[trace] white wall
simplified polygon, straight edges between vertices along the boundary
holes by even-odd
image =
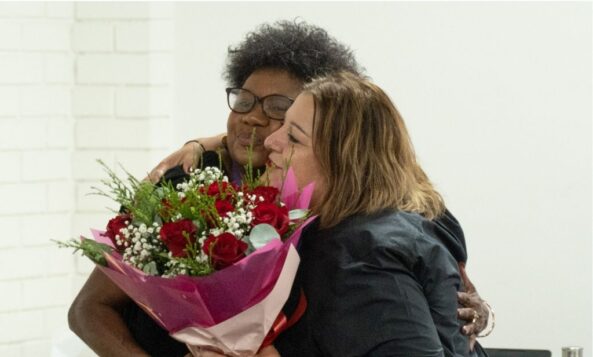
[[[353,48],[359,61],[373,78],[390,94],[406,120],[422,163],[465,229],[470,256],[469,273],[481,293],[496,310],[497,326],[492,335],[481,342],[486,346],[549,349],[559,357],[561,346],[584,345],[586,357],[592,355],[591,247],[592,229],[591,190],[592,16],[590,3],[338,3],[267,3],[185,3],[176,5],[176,75],[175,138],[180,143],[192,136],[216,133],[224,130],[227,112],[221,74],[228,45],[237,43],[260,23],[297,17],[324,27],[333,35]]]
[[[298,17],[323,27],[340,40],[351,45],[367,72],[391,95],[405,117],[421,160],[466,230],[470,254],[469,272],[482,294],[497,310],[497,326],[493,334],[481,342],[487,346],[551,349],[557,357],[561,346],[571,344],[585,346],[585,356],[591,356],[591,214],[591,3],[270,3],[80,3],[2,2],[0,8],[0,228],[0,356],[50,356],[54,345],[69,349],[65,355],[89,355],[64,334],[67,308],[92,267],[88,262],[56,248],[48,239],[64,239],[87,233],[89,227],[103,226],[110,214],[103,208],[110,202],[85,195],[104,175],[93,160],[101,157],[113,166],[118,161],[140,177],[168,152],[190,138],[224,131],[227,112],[221,75],[227,47],[240,41],[246,33],[262,22]]]
[[[72,6],[57,4],[28,3],[16,6],[3,2],[0,7],[0,225],[2,232],[0,245],[0,356],[45,355],[50,347],[50,336],[65,320],[65,306],[70,300],[70,285],[73,262],[68,252],[56,250],[48,241],[49,237],[69,236],[73,199],[70,154],[73,147],[72,120],[70,113],[70,91],[73,81],[73,57],[70,50],[70,28],[72,21]]]
[[[0,356],[84,356],[93,354],[68,332],[66,317],[68,307],[92,268],[87,259],[73,256],[70,251],[58,249],[49,239],[63,240],[89,234],[89,227],[103,227],[111,214],[104,206],[116,208],[110,201],[86,194],[106,176],[95,161],[100,158],[113,168],[119,162],[140,178],[169,151],[173,70],[174,4],[144,3],[1,2],[0,7],[0,225]]]

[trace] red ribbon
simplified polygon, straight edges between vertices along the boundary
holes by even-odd
[[[272,327],[262,343],[259,351],[265,347],[272,345],[273,341],[283,332],[295,324],[303,315],[307,307],[307,301],[306,297],[304,293],[301,288],[298,305],[289,320],[286,315],[281,311],[275,320]]]

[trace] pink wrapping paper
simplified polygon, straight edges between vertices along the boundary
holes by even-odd
[[[196,325],[207,327],[215,325],[260,302],[273,288],[283,267],[289,248],[298,243],[304,223],[284,243],[279,240],[274,240],[233,265],[207,276],[201,277],[178,276],[173,279],[147,275],[143,272],[123,262],[120,255],[116,253],[106,256],[109,267],[98,266],[104,273],[129,296],[147,311],[157,322],[171,333],[175,332],[190,325]],[[93,230],[94,239],[102,237],[101,232]]]
[[[199,346],[209,346],[214,347],[228,355],[243,357],[254,355],[274,323],[275,318],[281,310],[289,295],[294,278],[300,260],[295,248],[290,246],[282,271],[273,289],[263,300],[246,310],[216,325],[207,328],[189,327],[172,334],[173,337],[188,344],[190,351],[195,352],[199,351]]]
[[[291,236],[283,242],[277,238],[233,265],[207,276],[201,277],[178,276],[174,278],[151,276],[123,262],[120,253],[105,254],[109,266],[98,266],[107,276],[175,338],[191,345],[208,346],[218,348],[228,354],[239,356],[247,356],[255,354],[287,299],[295,276],[299,261],[295,248],[298,244],[302,229],[315,218],[311,217],[298,227]],[[298,192],[294,175],[290,169],[280,196],[289,209],[307,208],[313,189],[312,184]],[[114,246],[109,239],[101,235],[101,231],[91,230],[96,241]]]

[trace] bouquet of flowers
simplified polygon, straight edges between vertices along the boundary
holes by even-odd
[[[188,179],[176,186],[166,182],[159,186],[136,179],[128,173],[125,182],[106,167],[110,180],[103,180],[110,192],[95,189],[98,193],[112,198],[121,205],[121,210],[108,223],[105,231],[92,230],[93,239],[70,240],[59,245],[75,248],[94,261],[104,273],[175,338],[191,347],[213,347],[227,354],[238,356],[248,356],[256,353],[272,327],[288,297],[299,261],[295,248],[302,228],[314,217],[309,217],[307,208],[313,188],[312,184],[299,192],[293,172],[289,170],[280,189],[263,183],[263,177],[254,178],[248,175],[241,186],[230,183],[217,167],[205,167],[191,172]]]

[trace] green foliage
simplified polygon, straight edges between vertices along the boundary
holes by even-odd
[[[80,240],[72,239],[65,242],[52,240],[57,243],[60,248],[74,248],[74,253],[80,251],[83,255],[87,257],[97,264],[104,266],[107,266],[107,262],[105,258],[104,253],[111,253],[113,250],[113,248],[105,244],[97,242],[91,239],[85,239]]]
[[[245,173],[242,179],[242,183],[251,190],[258,186],[262,186],[262,179],[264,175],[264,169],[259,168],[255,169],[253,166],[253,146],[255,139],[256,128],[253,128],[252,133],[250,144],[248,148],[248,162],[244,167]]]
[[[126,175],[125,180],[119,178],[115,172],[111,169],[101,160],[97,160],[107,174],[109,179],[101,180],[101,183],[109,189],[108,192],[94,186],[90,187],[93,191],[91,194],[107,197],[118,203],[122,206],[124,211],[131,214],[137,222],[151,226],[158,214],[161,204],[160,204],[163,194],[163,190],[156,187],[156,185],[148,181],[140,181],[122,167]],[[170,183],[169,191],[175,191]]]

